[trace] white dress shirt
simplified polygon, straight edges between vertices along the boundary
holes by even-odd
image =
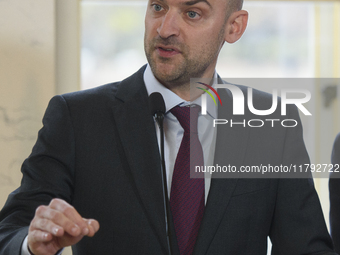
[[[149,65],[148,64],[144,74],[144,80],[148,94],[149,95],[154,92],[158,92],[162,94],[165,102],[166,110],[164,121],[164,148],[166,171],[167,175],[168,193],[170,195],[172,176],[177,155],[182,139],[184,131],[178,120],[170,111],[174,107],[178,105],[183,106],[194,104],[201,106],[201,99],[199,98],[192,102],[185,101],[176,94],[162,85],[154,76]],[[198,135],[202,146],[204,157],[204,164],[208,166],[213,164],[216,136],[216,128],[213,127],[213,119],[217,119],[217,106],[215,106],[213,100],[207,100],[207,114],[203,115],[199,114],[198,121]],[[206,203],[210,187],[211,177],[209,173],[205,173],[205,201]],[[160,147],[160,132],[156,120],[155,122],[159,145]],[[214,77],[216,80],[217,76],[215,71]]]

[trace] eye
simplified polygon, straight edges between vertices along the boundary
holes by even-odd
[[[162,7],[161,6],[157,4],[153,4],[153,9],[157,12],[161,11],[162,9]]]
[[[198,13],[193,11],[188,11],[190,12],[187,12],[188,17],[191,19],[197,18],[198,17]]]

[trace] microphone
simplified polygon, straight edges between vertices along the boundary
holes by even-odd
[[[156,120],[160,130],[160,134],[161,166],[162,169],[161,174],[162,181],[163,197],[164,208],[165,214],[166,232],[168,245],[168,249],[169,255],[171,255],[171,245],[170,238],[171,238],[169,226],[170,218],[170,209],[168,197],[167,180],[166,176],[166,172],[164,156],[164,132],[163,123],[165,111],[165,103],[162,95],[158,92],[153,92],[149,97],[149,106],[151,114]]]
[[[162,95],[158,92],[153,92],[149,97],[149,103],[150,109],[152,116],[154,116],[160,128],[160,126],[164,123],[162,123],[164,118],[165,110],[165,103]]]

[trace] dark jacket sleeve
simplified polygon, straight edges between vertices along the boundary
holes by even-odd
[[[333,171],[330,175],[329,184],[330,210],[330,226],[331,234],[336,252],[340,253],[340,171],[339,167],[340,163],[340,134],[338,134],[336,138],[334,143],[332,152],[331,161],[333,165]]]
[[[21,169],[23,176],[20,188],[10,194],[3,208],[0,213],[0,255],[11,255],[20,254],[21,245],[25,237],[28,233],[28,227],[34,216],[36,208],[40,205],[48,205],[52,198],[61,198],[70,203],[72,200],[72,194],[74,163],[74,135],[70,115],[68,109],[67,104],[62,96],[56,96],[50,102],[43,119],[43,127],[39,132],[37,141],[30,156],[24,162]]]
[[[337,254],[332,251],[333,247],[325,222],[319,199],[314,186],[311,174],[307,173],[308,175],[297,178],[280,179],[277,188],[276,206],[271,229],[270,237],[273,245],[272,250],[272,255],[293,254]],[[303,140],[301,123],[296,108],[290,107],[290,118],[299,120],[299,126],[287,129],[282,161],[284,166],[292,164],[297,166],[309,163],[309,158]]]

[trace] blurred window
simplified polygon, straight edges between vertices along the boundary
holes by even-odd
[[[244,77],[288,77],[292,78],[303,77],[315,77],[316,45],[316,8],[327,8],[332,13],[333,2],[259,1],[245,1],[244,7],[249,13],[249,23],[246,31],[242,38],[234,44],[225,44],[220,54],[217,69],[218,73],[223,77],[231,77],[235,78]],[[81,60],[82,89],[93,87],[106,83],[123,79],[133,73],[146,63],[143,46],[144,28],[144,18],[147,1],[116,1],[112,0],[98,1],[83,0],[81,8],[82,12],[82,33]],[[332,21],[332,15],[325,15],[328,20]],[[330,44],[333,38],[329,38]]]

